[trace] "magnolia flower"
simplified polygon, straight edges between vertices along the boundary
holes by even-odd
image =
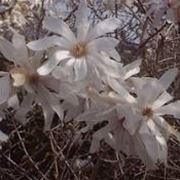
[[[40,104],[42,108],[45,120],[45,130],[49,129],[55,112],[59,117],[62,121],[64,115],[64,111],[60,104],[58,96],[66,94],[67,98],[68,88],[62,87],[63,83],[49,75],[45,76],[41,76],[36,71],[40,63],[42,56],[40,53],[32,56],[28,52],[25,42],[24,37],[16,33],[13,37],[13,44],[3,38],[0,39],[0,50],[5,57],[5,58],[14,63],[15,67],[10,70],[9,76],[12,78],[13,82],[10,79],[6,78],[6,80],[1,83],[2,79],[0,79],[1,86],[5,85],[6,89],[6,93],[2,102],[6,100],[10,91],[13,93],[10,103],[9,104],[13,105],[16,110],[16,118],[24,123],[25,122],[25,117],[27,113],[31,109],[34,102]],[[17,91],[21,89],[22,86],[26,92],[20,105],[18,106],[16,101],[18,100],[16,93],[14,95],[13,89]],[[59,93],[60,88],[63,90]]]
[[[103,57],[101,56],[100,51],[108,52],[114,49],[117,45],[119,41],[113,38],[109,37],[100,37],[107,33],[112,32],[119,27],[120,23],[116,18],[110,18],[98,23],[98,24],[93,27],[90,25],[90,21],[88,21],[88,10],[85,3],[80,3],[78,11],[76,13],[76,35],[70,30],[66,23],[59,19],[56,19],[52,17],[46,17],[43,24],[44,28],[45,28],[57,34],[61,35],[61,37],[55,35],[50,37],[46,37],[43,39],[31,42],[28,45],[29,48],[36,51],[40,50],[44,50],[54,46],[56,46],[55,51],[43,65],[38,69],[38,73],[42,75],[49,74],[56,66],[60,64],[59,68],[63,68],[67,73],[76,80],[80,80],[86,77],[88,72],[90,72],[95,69],[97,72],[102,66],[104,67],[103,71],[108,71],[108,65],[104,61]],[[110,60],[109,64],[113,64],[114,60]]]
[[[161,162],[167,165],[167,140],[171,134],[175,135],[180,141],[180,135],[167,123],[163,117],[163,115],[170,114],[177,118],[180,118],[180,102],[178,101],[172,103],[168,103],[174,98],[165,91],[173,81],[177,73],[177,69],[171,69],[162,76],[159,80],[152,78],[144,78],[145,82],[139,81],[138,80],[134,81],[135,88],[134,92],[137,97],[135,98],[124,89],[122,90],[122,86],[116,86],[116,93],[111,92],[107,94],[100,94],[91,88],[89,90],[90,97],[97,101],[102,103],[102,105],[97,106],[93,109],[90,109],[81,115],[77,117],[77,121],[86,121],[88,128],[92,128],[95,124],[104,120],[108,120],[108,125],[99,130],[93,135],[93,139],[90,151],[93,152],[99,150],[99,144],[102,139],[117,151],[122,151],[128,154],[139,155],[145,164],[150,168],[154,168],[157,162]],[[120,137],[123,137],[123,142],[119,142]],[[103,103],[107,104],[105,108]]]

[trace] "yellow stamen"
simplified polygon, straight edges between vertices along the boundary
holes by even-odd
[[[81,43],[78,43],[74,45],[71,50],[71,53],[74,57],[79,58],[85,56],[87,53],[87,49],[85,44]]]
[[[142,112],[142,115],[145,116],[149,117],[150,119],[153,115],[153,112],[152,108],[148,107],[145,107]]]

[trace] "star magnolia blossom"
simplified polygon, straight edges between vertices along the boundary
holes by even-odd
[[[108,71],[108,67],[109,67],[103,57],[100,53],[100,51],[104,51],[110,53],[110,57],[114,58],[114,53],[109,52],[115,52],[115,48],[119,41],[113,38],[109,37],[100,37],[107,33],[112,32],[120,26],[120,22],[115,18],[110,18],[98,23],[93,28],[88,20],[88,10],[85,3],[80,3],[78,11],[76,13],[76,28],[77,32],[75,37],[73,32],[69,29],[68,25],[61,20],[50,17],[46,17],[43,24],[46,29],[57,34],[61,35],[63,37],[55,36],[47,37],[43,39],[28,43],[29,48],[36,51],[40,50],[44,50],[49,48],[55,46],[56,51],[49,58],[38,70],[39,74],[43,75],[48,74],[58,65],[60,64],[59,68],[62,68],[72,77],[76,80],[81,80],[86,77],[88,72],[94,71],[94,68],[98,73],[99,69],[103,71]],[[110,60],[109,64],[113,65],[114,61]],[[116,56],[116,60],[120,60],[121,58]],[[118,70],[116,68],[114,71]],[[116,51],[116,55],[118,54]]]
[[[99,130],[93,135],[93,139],[90,151],[95,153],[99,148],[99,144],[102,139],[117,151],[122,151],[125,153],[135,155],[139,155],[148,168],[155,168],[156,163],[160,162],[167,163],[167,141],[170,135],[172,134],[180,140],[180,136],[165,120],[162,116],[167,114],[172,115],[177,118],[180,118],[180,114],[179,110],[180,106],[180,101],[167,104],[174,98],[166,92],[166,90],[174,79],[177,73],[177,69],[171,69],[162,76],[159,80],[152,78],[145,78],[144,81],[136,79],[134,82],[134,93],[136,93],[136,98],[129,94],[129,92],[123,93],[127,90],[122,90],[121,85],[119,90],[117,85],[116,88],[116,93],[110,93],[106,95],[100,94],[91,88],[88,90],[90,97],[99,102],[99,105],[92,108],[77,117],[77,121],[86,121],[88,128],[92,128],[95,124],[104,120],[108,120],[108,125]],[[106,101],[107,106],[103,105]]]
[[[12,101],[17,101],[16,93],[11,96],[10,101],[10,105],[16,105],[15,110],[16,108],[16,118],[23,123],[25,123],[26,119],[25,117],[32,107],[34,101],[35,102],[41,105],[44,114],[45,122],[45,130],[50,129],[51,122],[55,113],[60,117],[58,118],[63,119],[64,111],[59,102],[57,95],[57,93],[59,97],[62,93],[63,99],[65,94],[68,98],[67,92],[68,94],[69,89],[63,87],[61,93],[59,93],[59,90],[62,85],[59,80],[57,80],[53,77],[48,75],[46,76],[42,76],[37,73],[37,67],[38,67],[42,57],[39,53],[31,57],[26,47],[24,37],[16,33],[13,38],[13,43],[9,42],[3,38],[0,39],[0,50],[5,57],[5,58],[14,63],[15,67],[11,69],[6,78],[6,83],[1,77],[0,82],[2,86],[5,85],[6,87],[6,92],[2,93],[1,91],[1,102],[5,101],[8,97],[10,90],[13,94],[12,88],[18,90],[21,86],[26,90],[27,94],[23,98],[23,100],[17,108],[17,103]],[[9,77],[13,78],[13,82],[12,84]]]

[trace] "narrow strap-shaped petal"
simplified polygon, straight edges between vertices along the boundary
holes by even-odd
[[[75,78],[76,81],[82,80],[86,77],[87,73],[87,66],[86,59],[84,58],[80,58],[82,59],[76,59],[74,66]]]
[[[170,95],[170,94],[165,91],[166,92],[163,92],[153,104],[152,107],[154,109],[156,109],[162,106],[174,98]]]
[[[159,115],[172,115],[177,118],[180,118],[180,101],[175,101],[177,102],[171,103],[169,104],[161,107],[155,110],[155,114],[156,113]]]
[[[16,55],[16,50],[12,43],[11,43],[2,37],[0,37],[0,51],[6,59],[13,62],[14,63],[16,63],[17,53]]]
[[[106,126],[102,128],[101,129],[94,133],[93,138],[90,149],[90,153],[94,153],[98,151],[100,147],[100,141],[106,137],[108,132],[109,132],[109,128],[110,127]]]
[[[51,125],[53,120],[54,115],[54,111],[47,106],[43,106],[43,110],[44,120],[44,131],[49,131],[51,129]]]
[[[157,116],[154,118],[153,119],[157,126],[159,126],[161,130],[164,134],[165,135],[167,140],[168,140],[169,136],[172,135],[176,137],[179,142],[180,142],[180,133],[176,130],[169,124],[167,123],[165,119],[159,116]]]
[[[87,37],[87,35],[89,31],[90,26],[90,22],[88,20],[88,9],[86,4],[85,1],[81,1],[83,2],[79,3],[79,6],[77,11],[76,12],[76,22],[75,26],[77,29],[77,37],[78,41],[83,42],[85,42]]]
[[[49,104],[49,102],[47,97],[48,93],[47,95],[46,90],[44,91],[45,88],[43,86],[39,86],[39,88],[37,92],[36,100],[35,101],[39,104],[41,105],[44,117],[44,131],[46,131],[50,130],[50,129],[54,115],[54,111]]]
[[[8,140],[8,136],[0,130],[0,142],[3,142]]]
[[[40,85],[39,88],[38,95],[41,99],[41,102],[45,102],[43,103],[47,105],[48,103],[49,108],[50,106],[53,111],[54,109],[54,113],[55,111],[61,120],[62,120],[64,116],[63,108],[61,107],[60,102],[57,96],[55,96],[55,93],[51,93],[47,88],[42,85]]]
[[[124,76],[124,71],[121,63],[115,61],[109,58],[107,53],[103,52],[100,53],[102,54],[94,53],[93,56],[88,56],[88,60],[89,59],[91,60],[87,62],[91,65],[90,66],[94,65],[92,66],[97,66],[100,71],[103,71],[105,77],[120,78],[123,76]]]
[[[136,101],[136,99],[131,95],[130,94],[123,86],[124,85],[122,85],[115,79],[111,79],[111,81],[109,81],[109,85],[111,86],[113,90],[120,94],[120,96],[128,102],[131,103],[135,103]]]
[[[140,126],[142,121],[143,120],[141,116],[137,115],[136,112],[132,111],[134,110],[129,107],[123,107],[122,110],[122,114],[124,115],[125,119],[123,123],[123,127],[128,131],[130,135],[134,135]]]
[[[47,50],[47,49],[56,45],[63,49],[68,49],[69,45],[70,45],[64,38],[56,36],[57,35],[53,35],[53,36],[42,38],[44,39],[41,39],[30,42],[27,44],[28,48],[33,49],[31,50],[38,51]]]
[[[60,19],[58,19],[51,17],[46,17],[43,23],[43,27],[47,29],[48,29],[48,30],[63,36],[64,37],[68,40],[70,41],[68,42],[72,42],[72,43],[76,41],[76,39],[73,33],[65,22]]]
[[[153,135],[155,135],[156,140],[157,144],[157,148],[158,158],[159,161],[165,163],[163,164],[167,165],[167,144],[166,140],[162,135],[159,129],[155,124],[153,120],[151,120],[153,119],[149,120],[148,119],[147,124]]]
[[[174,69],[171,69],[164,73],[159,80],[159,82],[163,87],[165,90],[168,88],[175,79],[176,75],[177,77],[178,69],[176,68],[172,68]]]
[[[9,73],[4,72],[0,72],[0,77],[1,75],[0,80],[0,104],[2,104],[7,101],[10,95],[11,90],[10,81]]]
[[[121,60],[121,58],[119,54],[116,49],[113,49],[107,52],[107,53],[109,56],[110,57],[117,61],[118,62],[122,61]]]
[[[144,121],[144,124],[143,122],[141,128],[139,131],[139,133],[145,147],[145,149],[147,152],[152,161],[152,162],[157,163],[158,161],[162,162],[166,164],[167,162],[167,144],[165,140],[156,127],[153,121],[149,119],[147,122],[147,125]]]
[[[28,60],[28,51],[26,45],[25,37],[17,33],[16,32],[13,36],[12,41],[14,46],[16,50],[16,53],[18,58],[17,60],[21,61],[18,63],[22,63],[25,64],[29,62],[27,62]]]
[[[69,55],[68,51],[55,51],[57,52],[53,52],[55,53],[37,70],[40,75],[46,75],[48,74],[62,61],[69,58],[68,53]]]
[[[136,154],[137,154],[144,163],[145,164],[147,169],[154,169],[158,168],[156,166],[156,162],[154,162],[152,158],[150,156],[147,148],[145,144],[144,145],[144,141],[141,139],[141,135],[140,137],[139,134],[135,135],[130,137],[133,139],[133,142]],[[152,140],[149,138],[149,140],[147,136],[146,139],[147,137],[148,141]],[[154,142],[154,139],[153,140]]]
[[[32,109],[32,105],[34,100],[34,95],[29,93],[29,95],[28,93],[25,97],[24,95],[24,98],[18,109],[17,108],[15,116],[16,120],[17,120],[23,124],[26,124],[28,120],[27,118],[26,120],[26,116],[28,112]]]
[[[125,75],[123,79],[125,80],[136,74],[140,72],[140,70],[141,60],[137,60],[129,64],[124,67],[125,73]]]

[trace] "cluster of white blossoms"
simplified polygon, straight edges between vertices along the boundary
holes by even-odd
[[[132,77],[140,72],[141,59],[126,65],[123,64],[119,55],[115,48],[118,44],[119,40],[106,35],[120,27],[121,23],[117,18],[109,18],[94,25],[92,25],[88,18],[88,10],[86,5],[83,1],[79,6],[76,12],[76,20],[75,29],[71,30],[63,20],[48,16],[43,20],[43,28],[50,31],[52,35],[26,44],[25,39],[22,35],[15,32],[11,42],[1,37],[0,40],[0,51],[6,59],[12,62],[8,72],[0,72],[0,108],[3,119],[3,110],[10,107],[14,109],[15,113],[15,119],[24,124],[28,121],[27,114],[37,103],[42,109],[44,117],[44,130],[50,130],[54,114],[57,114],[62,123],[72,120],[79,122],[85,122],[86,126],[80,130],[81,134],[92,130],[96,124],[106,121],[106,125],[93,133],[92,143],[90,149],[91,154],[98,151],[102,140],[112,147],[117,152],[123,152],[129,155],[138,155],[147,166],[149,168],[154,168],[158,162],[167,164],[167,141],[170,135],[174,135],[180,141],[180,137],[177,131],[167,123],[163,116],[166,115],[172,115],[176,118],[180,118],[180,101],[172,102],[173,98],[167,91],[168,88],[174,80],[178,71],[176,68],[168,70],[160,79],[145,77]],[[7,136],[0,131],[0,141],[7,141]]]

